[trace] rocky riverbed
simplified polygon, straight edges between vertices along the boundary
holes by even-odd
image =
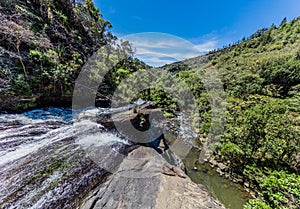
[[[100,124],[92,120],[85,114],[78,120],[72,119],[72,111],[67,108],[48,108],[32,111],[21,114],[1,114],[0,119],[0,173],[1,177],[0,184],[0,208],[116,208],[154,208],[223,208],[219,202],[210,196],[208,191],[202,186],[192,182],[185,174],[180,163],[175,163],[177,158],[169,151],[169,157],[174,158],[172,166],[166,159],[171,159],[158,154],[154,149],[136,146],[127,139],[107,130]]]

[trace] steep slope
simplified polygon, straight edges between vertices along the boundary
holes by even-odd
[[[50,0],[43,1],[39,0],[12,0],[0,2],[0,73],[0,110],[19,111],[32,107],[48,105],[64,105],[71,103],[72,90],[74,79],[78,74],[81,67],[99,46],[106,44],[116,38],[105,30],[111,26],[109,22],[104,20],[99,10],[93,4],[92,0],[82,0],[78,1]]]
[[[218,159],[224,161],[228,160],[234,172],[241,174],[247,178],[243,179],[252,183],[258,191],[257,195],[264,200],[264,203],[259,201],[251,201],[248,208],[256,207],[275,208],[283,207],[290,208],[298,208],[300,204],[299,187],[300,179],[299,175],[300,129],[299,105],[300,101],[300,17],[288,23],[283,22],[277,29],[274,25],[267,29],[257,31],[250,39],[234,46],[212,54],[212,62],[222,75],[224,86],[228,95],[228,112],[227,123],[223,137]]]
[[[300,208],[300,179],[299,175],[300,165],[300,108],[300,17],[289,22],[283,21],[279,27],[273,26],[259,30],[246,40],[219,50],[211,52],[207,55],[164,66],[164,69],[174,73],[180,78],[184,80],[198,99],[201,119],[201,126],[198,131],[203,143],[210,132],[212,105],[226,103],[226,122],[224,126],[224,132],[220,135],[215,136],[216,146],[210,160],[212,162],[221,162],[231,169],[220,168],[225,172],[230,174],[232,178],[242,183],[254,191],[258,199],[250,201],[246,208]],[[226,93],[226,100],[218,95],[210,95],[201,79],[213,69],[221,79]],[[203,65],[205,59],[210,61]]]
[[[300,65],[300,18],[297,18],[288,23],[283,22],[277,29],[273,24],[270,28],[262,29],[253,34],[250,39],[219,51],[211,53],[212,57],[212,62],[218,69],[222,69],[221,73],[226,74],[227,79],[223,79],[226,90],[233,96],[240,97],[245,97],[250,94],[258,94],[275,97],[283,98],[294,95],[293,90],[298,89],[300,81],[299,69]],[[251,80],[252,85],[248,86]]]

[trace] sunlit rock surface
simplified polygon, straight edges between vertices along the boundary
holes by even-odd
[[[112,175],[106,183],[101,185],[91,193],[80,208],[82,209],[103,208],[111,209],[112,208],[143,208],[148,209],[152,208],[163,209],[180,209],[184,208],[188,209],[197,208],[224,208],[219,202],[212,198],[204,186],[193,183],[180,168],[170,165],[164,158],[164,156],[171,153],[169,152],[164,153],[164,155],[160,155],[153,149],[144,147],[139,147],[131,152],[125,160],[121,164],[116,173]]]

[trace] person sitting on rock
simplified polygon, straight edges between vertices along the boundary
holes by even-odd
[[[163,129],[157,126],[151,125],[148,131],[149,137],[149,142],[145,145],[154,148],[158,153],[162,154],[163,152],[159,146],[162,139],[163,141],[164,146],[164,150],[165,152],[168,148],[169,149],[168,143],[164,135],[163,130]]]

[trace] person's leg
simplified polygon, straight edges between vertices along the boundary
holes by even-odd
[[[152,147],[160,154],[162,154],[164,152],[158,147]]]
[[[168,140],[163,137],[164,148],[164,152],[165,151],[169,149],[169,142],[167,141]]]
[[[158,153],[162,154],[163,151],[159,148],[159,143],[160,145],[161,138],[158,138],[154,140],[148,143],[147,142],[147,146],[154,148]]]

